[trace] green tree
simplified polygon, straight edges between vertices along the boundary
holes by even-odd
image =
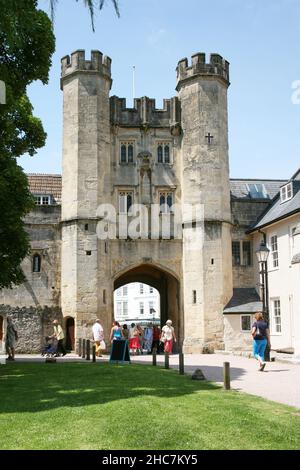
[[[24,275],[20,267],[20,263],[29,251],[29,242],[22,219],[30,210],[33,206],[33,199],[29,192],[27,179],[21,167],[17,165],[17,157],[25,153],[32,155],[45,144],[46,134],[43,129],[41,121],[33,115],[33,108],[26,94],[27,86],[35,80],[40,80],[46,85],[51,62],[51,58],[55,48],[55,40],[52,29],[52,24],[46,13],[38,9],[37,0],[0,0],[0,79],[6,84],[6,104],[0,104],[0,258],[0,288],[9,287],[24,281]]]

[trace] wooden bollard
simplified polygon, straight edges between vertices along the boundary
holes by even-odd
[[[184,355],[181,351],[179,354],[179,373],[180,375],[184,375]]]
[[[92,361],[95,362],[96,362],[96,348],[95,343],[92,348]]]
[[[165,353],[165,369],[169,369],[169,354],[167,353]]]
[[[153,348],[152,359],[152,365],[155,366],[157,365],[157,359],[156,348]]]
[[[82,338],[79,338],[78,343],[78,355],[81,356],[82,354]]]
[[[226,390],[230,390],[230,363],[228,362],[224,362],[223,365],[223,373],[224,389]]]
[[[82,341],[82,354],[81,356],[84,360],[86,353],[86,341],[84,338]]]
[[[86,360],[90,360],[90,340],[86,340]]]

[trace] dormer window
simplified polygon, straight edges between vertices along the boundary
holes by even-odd
[[[291,199],[292,199],[293,195],[293,187],[292,183],[288,183],[287,185],[283,186],[280,190],[281,201],[282,203],[287,201]]]
[[[36,195],[34,196],[35,200],[35,204],[38,205],[51,205],[52,201],[52,199],[51,195]]]

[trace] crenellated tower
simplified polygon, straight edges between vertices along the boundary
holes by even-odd
[[[62,301],[62,309],[64,316],[71,316],[76,318],[76,336],[81,337],[80,330],[87,321],[97,317],[101,309],[102,302],[100,292],[99,279],[99,251],[100,247],[96,235],[96,214],[97,208],[105,193],[110,193],[109,176],[110,134],[109,103],[109,93],[111,86],[111,59],[105,56],[99,51],[91,51],[91,60],[86,60],[84,50],[77,50],[69,56],[62,58],[61,85],[63,92],[63,147],[62,170],[62,285],[61,297]]]
[[[183,246],[183,278],[185,330],[184,348],[186,352],[201,352],[204,347],[212,348],[221,347],[223,339],[223,307],[232,295],[231,262],[231,224],[228,147],[227,91],[229,84],[229,63],[219,55],[212,54],[207,64],[205,54],[199,53],[192,56],[191,66],[186,58],[179,62],[177,68],[177,89],[181,107],[182,140],[181,145],[181,180],[182,204],[201,204],[203,208],[203,242],[192,246],[188,236],[184,237]]]

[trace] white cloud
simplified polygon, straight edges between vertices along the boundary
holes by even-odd
[[[154,45],[158,44],[165,36],[167,32],[164,28],[161,28],[157,30],[153,30],[147,37],[147,40],[148,44],[153,46]]]

